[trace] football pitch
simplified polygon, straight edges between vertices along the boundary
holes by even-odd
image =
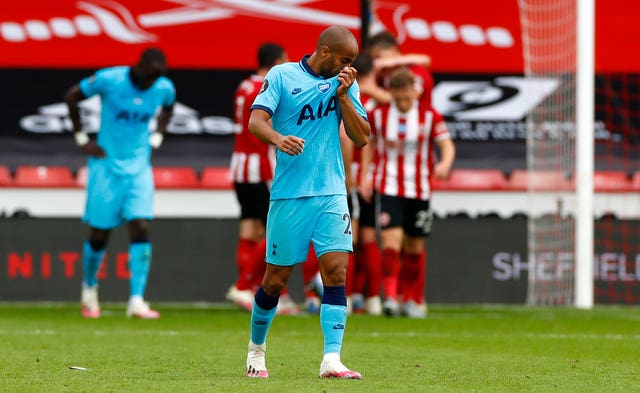
[[[537,308],[494,306],[431,306],[427,320],[392,319],[359,315],[351,316],[348,322],[342,356],[345,364],[363,374],[363,380],[324,380],[316,377],[323,350],[318,315],[279,316],[274,320],[267,343],[268,380],[249,379],[243,375],[249,331],[249,314],[223,305],[157,305],[163,316],[158,320],[131,320],[124,317],[124,304],[103,304],[103,317],[97,320],[82,320],[77,304],[5,304],[0,304],[0,392],[392,392],[640,392],[640,308],[598,307],[590,311],[559,308]]]

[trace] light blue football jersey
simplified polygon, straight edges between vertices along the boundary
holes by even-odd
[[[79,87],[86,98],[98,94],[101,98],[101,111],[100,128],[96,142],[105,150],[106,156],[105,160],[113,172],[117,174],[135,174],[140,172],[150,164],[149,123],[161,106],[166,107],[173,105],[175,98],[175,88],[172,82],[166,77],[159,77],[152,86],[145,90],[138,89],[131,80],[129,75],[131,67],[126,66],[120,66],[98,70],[94,75],[80,81]]]
[[[282,64],[272,68],[265,77],[260,94],[255,99],[251,109],[265,109],[272,117],[272,126],[278,132],[284,135],[294,135],[305,140],[303,153],[297,156],[291,156],[276,149],[276,166],[271,191],[271,200],[330,195],[346,195],[345,172],[340,144],[339,127],[342,117],[336,94],[339,83],[337,76],[327,79],[315,73],[307,64],[308,54],[301,61]],[[360,94],[358,85],[355,81],[348,93],[358,113],[366,119],[367,115],[359,99]]]

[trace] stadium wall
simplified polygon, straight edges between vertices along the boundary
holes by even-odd
[[[427,242],[428,265],[426,297],[431,303],[501,303],[522,304],[525,300],[528,274],[537,274],[542,281],[570,273],[572,255],[540,255],[539,270],[530,273],[526,247],[527,220],[519,216],[506,219],[492,216],[472,218],[460,215],[436,219],[433,233]],[[235,278],[234,246],[237,240],[237,218],[159,218],[152,225],[153,263],[147,295],[153,301],[188,302],[223,302],[226,290]],[[77,301],[81,280],[81,245],[87,234],[87,227],[77,218],[1,218],[0,223],[0,301]],[[613,288],[624,286],[628,292],[640,293],[640,254],[632,255],[609,244],[597,244],[594,260],[596,303],[606,304],[624,302],[623,298],[612,297]],[[101,298],[106,301],[125,301],[128,293],[127,238],[125,229],[115,230],[101,275]],[[304,298],[300,273],[295,272],[290,287],[293,297],[299,301]],[[640,227],[640,220],[622,220],[624,224],[636,232]],[[612,218],[604,217],[597,222],[605,227]],[[554,271],[547,267],[558,266]]]
[[[435,222],[433,235],[427,243],[429,257],[426,294],[429,301],[441,303],[524,303],[526,288],[526,220],[518,219],[507,220],[496,218],[473,219],[467,218],[449,218]],[[164,218],[155,220],[152,227],[153,263],[147,294],[150,301],[195,302],[223,302],[226,290],[235,278],[235,246],[237,239],[237,218],[207,219],[176,219]],[[78,218],[0,218],[0,301],[74,301],[78,299],[82,273],[80,257],[82,243],[87,235],[87,228]],[[114,232],[101,275],[101,299],[105,301],[126,301],[128,292],[127,243],[126,229],[122,228]],[[290,289],[293,297],[299,301],[303,300],[301,274],[295,271]]]

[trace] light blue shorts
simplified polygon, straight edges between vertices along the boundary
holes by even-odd
[[[85,213],[83,219],[91,227],[101,229],[112,229],[119,226],[123,221],[130,221],[136,219],[153,219],[153,203],[154,185],[151,165],[136,175],[118,175],[111,172],[104,160],[95,159],[89,160],[88,171],[87,194]]]
[[[276,200],[271,201],[267,220],[266,231],[267,250],[266,257],[266,262],[280,266],[289,266],[306,261],[311,242],[318,257],[328,252],[352,252],[352,235],[351,220],[345,195],[331,195],[326,196]]]

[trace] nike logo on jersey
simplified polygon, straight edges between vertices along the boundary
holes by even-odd
[[[291,92],[292,95],[295,95],[303,91],[302,90],[301,88],[294,88]]]

